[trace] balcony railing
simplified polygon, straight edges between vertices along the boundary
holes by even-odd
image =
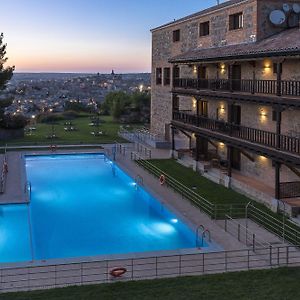
[[[236,92],[241,92],[255,94],[269,94],[281,96],[300,96],[300,81],[293,81],[261,80],[252,80],[244,79],[240,80],[220,79],[201,79],[182,78],[178,79],[174,79],[174,88],[179,88],[201,90],[227,91]]]
[[[233,124],[218,120],[211,119],[204,117],[195,115],[190,113],[178,112],[173,112],[173,120],[185,123],[206,129],[217,132],[225,134],[230,136],[266,146],[274,148],[283,151],[298,154],[300,154],[300,140],[299,138],[283,135],[278,135],[275,133],[253,128]]]
[[[280,197],[281,199],[288,198],[295,198],[300,197],[300,183],[299,181],[295,182],[297,181],[293,182],[286,182],[280,183]]]

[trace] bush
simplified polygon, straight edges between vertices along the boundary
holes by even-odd
[[[1,123],[1,127],[7,129],[21,129],[25,127],[28,123],[28,119],[22,115],[14,115],[16,116],[10,115],[5,115],[2,120]]]
[[[65,116],[64,118],[63,114],[57,113],[52,113],[54,114],[45,115],[47,114],[40,115],[37,117],[37,121],[41,123],[51,123],[60,121],[65,120]]]

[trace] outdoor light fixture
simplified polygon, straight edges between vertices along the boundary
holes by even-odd
[[[221,74],[225,74],[226,70],[226,67],[224,63],[223,62],[220,66]]]
[[[197,102],[194,98],[193,100],[193,108],[195,109],[197,106]]]
[[[260,110],[260,115],[262,118],[266,118],[267,116],[267,114],[265,110],[263,109]]]
[[[198,66],[194,65],[193,70],[194,74],[197,74],[197,67]]]

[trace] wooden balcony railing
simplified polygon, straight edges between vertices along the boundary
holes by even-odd
[[[233,124],[218,120],[211,119],[204,117],[195,115],[190,113],[180,112],[173,112],[173,120],[181,122],[199,127],[224,134],[237,138],[259,144],[278,149],[282,151],[298,154],[300,154],[300,140],[299,138],[283,135],[278,135],[275,133],[253,128]]]
[[[268,94],[282,96],[300,96],[300,81],[288,81],[266,80],[252,80],[244,79],[240,80],[220,79],[199,79],[183,78],[174,79],[174,88],[194,89],[199,90],[207,89],[217,91],[215,90],[237,92],[242,92],[254,94]]]
[[[300,183],[299,181],[295,182],[297,181],[293,182],[286,182],[280,183],[280,197],[281,199],[288,198],[295,198],[300,197]]]

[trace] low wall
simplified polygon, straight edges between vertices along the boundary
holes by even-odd
[[[20,138],[24,137],[24,130],[23,128],[19,129],[1,129],[0,127],[0,141],[10,140],[13,139]]]

